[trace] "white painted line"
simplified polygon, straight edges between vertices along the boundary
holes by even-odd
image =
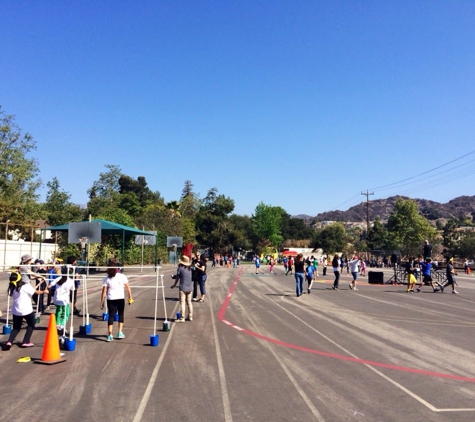
[[[224,417],[225,422],[233,422],[232,416],[229,397],[226,382],[226,380],[223,362],[216,326],[215,314],[212,307],[211,298],[208,292],[210,313],[211,313],[210,317],[212,324],[214,337],[215,339],[215,344],[217,360],[221,391],[223,406],[224,413],[225,419]]]
[[[154,385],[155,385],[159,370],[164,359],[169,345],[171,341],[173,335],[174,329],[171,328],[166,342],[162,352],[153,371],[150,379],[138,409],[134,418],[132,422],[139,422],[141,421],[148,402]]]
[[[303,388],[299,385],[297,381],[288,368],[288,366],[283,362],[275,351],[273,346],[268,342],[262,343],[267,347],[281,367],[287,376],[310,410],[314,414],[315,418],[318,422],[326,422],[322,416],[319,412],[317,408],[315,407]],[[256,326],[254,321],[252,319],[251,323],[255,332],[259,332],[259,328]]]
[[[233,325],[233,329],[234,328],[240,331],[243,331],[244,329],[238,326]]]
[[[231,326],[232,324],[232,323],[226,320],[223,320],[224,323]]]
[[[394,385],[401,390],[434,412],[449,411],[475,411],[475,409],[438,409],[425,400],[397,382],[393,380],[378,370],[374,367],[368,364],[363,364],[368,368],[387,381]],[[288,313],[329,342],[350,356],[357,359],[361,359],[356,355],[351,352],[316,329],[300,318],[287,309],[283,307],[277,302],[273,303],[283,310]]]

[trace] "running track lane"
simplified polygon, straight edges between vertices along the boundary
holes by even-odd
[[[229,326],[243,333],[268,342],[284,347],[297,350],[308,353],[352,362],[376,367],[380,367],[403,372],[406,372],[429,376],[467,382],[475,383],[475,378],[461,376],[441,373],[401,366],[361,359],[322,351],[308,348],[289,343],[276,339],[268,337],[247,329],[238,326],[225,319],[225,314],[231,300],[234,291],[240,279],[242,268],[237,275],[220,309],[217,314],[217,318]]]

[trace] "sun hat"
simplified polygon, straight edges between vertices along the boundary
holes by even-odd
[[[179,260],[179,264],[186,266],[190,266],[191,265],[190,258],[188,256],[182,255]]]
[[[21,257],[21,262],[22,264],[27,262],[28,261],[32,260],[32,256],[28,254],[26,254]]]

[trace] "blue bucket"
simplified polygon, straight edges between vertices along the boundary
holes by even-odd
[[[159,343],[159,335],[150,335],[150,345],[153,347],[157,347]]]
[[[105,312],[103,314],[102,312],[102,317],[103,321],[108,321],[108,314],[109,313]]]
[[[11,325],[4,325],[3,328],[3,335],[9,335],[11,333],[12,327]]]
[[[79,329],[79,333],[82,335],[86,335],[91,333],[92,329],[92,325],[91,324],[88,324],[84,325],[80,325]]]
[[[64,349],[67,351],[75,351],[76,345],[76,339],[69,340],[71,339],[67,338],[66,337],[64,345]]]

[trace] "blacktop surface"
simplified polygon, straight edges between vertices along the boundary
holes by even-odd
[[[236,268],[209,268],[207,284],[208,293],[204,303],[194,303],[194,321],[179,324],[171,322],[171,331],[163,331],[163,320],[173,320],[178,308],[178,291],[170,288],[175,267],[167,264],[159,268],[164,280],[164,302],[161,287],[156,301],[157,276],[153,269],[126,268],[135,301],[125,312],[125,339],[106,342],[107,323],[102,320],[99,299],[103,274],[92,275],[87,282],[89,313],[92,331],[89,335],[77,335],[83,317],[74,319],[75,351],[63,351],[65,362],[49,366],[35,364],[42,355],[49,316],[43,314],[32,337],[35,347],[26,350],[14,345],[11,350],[0,352],[0,421],[54,420],[59,421],[235,421],[375,421],[475,421],[475,276],[458,275],[458,294],[434,293],[426,285],[420,293],[408,294],[404,285],[372,285],[365,276],[359,278],[356,292],[348,288],[350,276],[343,273],[339,292],[331,289],[333,274],[318,277],[310,293],[296,298],[294,277],[284,275],[282,266],[275,266],[275,274],[269,274],[269,266],[262,266],[257,276],[253,265],[243,264]],[[0,309],[3,313],[0,328],[4,326],[7,306],[6,275],[0,276]],[[150,346],[150,335],[159,334],[159,347]],[[23,356],[30,356],[32,362],[16,363]],[[385,281],[391,277],[391,270],[377,270],[385,272]],[[0,343],[8,340],[0,331]],[[22,340],[23,329],[16,340]],[[81,309],[81,293],[78,302]]]

